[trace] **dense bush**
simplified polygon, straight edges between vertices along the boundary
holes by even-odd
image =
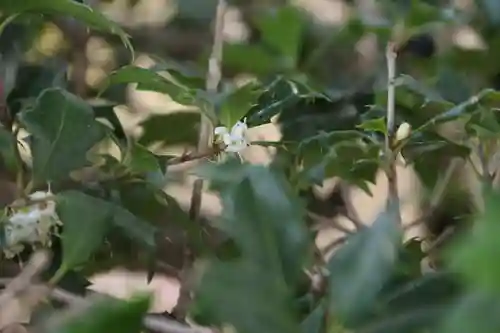
[[[0,5],[0,146],[3,214],[1,224],[2,268],[25,261],[25,268],[15,277],[5,269],[6,287],[0,295],[0,325],[14,298],[28,299],[25,305],[33,310],[31,328],[53,332],[137,332],[143,329],[167,332],[201,332],[200,326],[226,328],[230,325],[240,333],[325,332],[497,332],[500,328],[496,313],[500,306],[500,270],[496,266],[499,193],[495,189],[497,147],[500,131],[498,79],[500,71],[500,1],[484,0],[463,8],[444,1],[380,1],[378,20],[368,19],[354,3],[348,21],[339,28],[322,26],[293,4],[272,3],[250,10],[251,35],[248,43],[223,43],[222,34],[225,0],[211,7],[214,20],[212,46],[183,63],[181,55],[160,55],[156,66],[147,69],[131,65],[138,43],[119,26],[86,5],[68,0],[1,0]],[[315,245],[317,214],[311,213],[311,187],[333,176],[368,193],[379,169],[388,176],[387,208],[367,227],[353,219],[357,229],[339,242],[331,256],[326,256]],[[151,279],[160,263],[177,267],[182,284],[181,297],[172,315],[148,316],[149,296],[140,295],[128,301],[85,297],[86,278],[92,273],[133,261],[147,268]],[[178,103],[198,107],[200,114],[169,114],[144,123],[144,133],[138,139],[127,136],[113,108],[122,102],[121,86],[137,83],[137,89],[165,93]],[[424,251],[420,239],[402,240],[408,225],[402,225],[395,167],[402,159],[414,168],[428,194],[423,217],[409,225],[427,224],[431,246]],[[85,67],[81,45],[92,32],[120,42],[128,60],[108,76],[98,91],[91,91],[80,79]],[[35,62],[26,57],[45,23],[53,22],[71,39],[67,54]],[[169,167],[188,161],[197,161],[191,171],[200,178],[194,184],[190,211],[186,212],[163,189],[169,186]],[[482,40],[483,48],[463,49],[436,36],[462,25],[470,25]],[[224,211],[214,222],[199,215],[203,181],[221,196]],[[247,164],[239,155],[249,144],[272,147],[277,151],[269,167]],[[246,129],[273,121],[279,125],[284,137],[278,142],[248,142]],[[155,141],[197,145],[197,150],[179,156],[157,155],[148,146]],[[364,66],[355,45],[368,35],[378,40],[369,65]],[[472,201],[463,173],[467,163],[483,189]],[[172,262],[165,258],[165,238],[181,244]],[[232,79],[239,73],[252,74],[255,79],[237,86]],[[347,212],[339,201],[327,217]],[[433,270],[422,270],[422,260],[430,257]],[[42,278],[45,288],[34,288],[32,277]],[[179,25],[194,25],[194,16],[181,19]],[[248,9],[250,2],[230,1],[232,5]],[[34,250],[45,249],[52,259],[46,267],[47,258]],[[119,158],[107,151],[111,144],[119,149]],[[206,15],[197,23],[206,30]],[[106,101],[96,103],[96,95]]]

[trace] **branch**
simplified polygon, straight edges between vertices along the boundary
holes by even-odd
[[[396,166],[397,152],[393,146],[396,131],[395,126],[395,89],[396,67],[396,61],[397,55],[396,50],[396,46],[393,42],[389,42],[386,49],[386,55],[388,75],[387,115],[387,133],[385,139],[385,156],[387,160],[386,171],[388,182],[388,191],[387,206],[394,204],[396,208],[397,222],[401,225],[401,219],[400,208],[397,184],[397,177]]]
[[[227,5],[225,0],[219,0],[216,11],[214,35],[212,51],[211,55],[209,59],[206,81],[206,89],[208,93],[215,94],[221,81],[222,73],[221,67],[223,48],[223,40],[224,18]],[[185,261],[183,270],[181,274],[181,287],[178,301],[173,311],[173,315],[180,320],[184,320],[188,310],[188,305],[191,301],[192,277],[192,254],[186,244],[185,253]],[[197,150],[199,154],[203,154],[210,150],[210,146],[213,128],[210,120],[206,116],[202,115],[200,132]],[[201,206],[203,185],[203,179],[198,179],[194,182],[189,213],[191,221],[198,222],[199,218]]]

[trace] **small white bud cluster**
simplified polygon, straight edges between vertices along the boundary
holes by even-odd
[[[11,208],[9,213],[4,222],[4,232],[5,242],[3,252],[7,258],[11,258],[23,251],[25,245],[30,245],[34,247],[38,245],[45,246],[50,246],[50,237],[54,226],[62,224],[56,212],[56,202],[50,198],[54,195],[50,192],[37,191],[29,195],[28,199],[36,202],[21,208]]]
[[[246,118],[242,121],[238,121],[230,130],[227,127],[223,126],[216,127],[214,130],[214,134],[220,138],[221,138],[225,145],[225,152],[234,152],[239,153],[248,147],[248,143],[246,138],[246,134],[248,127],[246,123]]]

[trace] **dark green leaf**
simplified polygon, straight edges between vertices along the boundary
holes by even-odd
[[[219,121],[221,125],[231,128],[236,122],[241,120],[246,113],[257,103],[258,99],[262,92],[261,87],[257,84],[252,82],[243,86],[228,94],[224,99],[220,107],[219,116]]]
[[[21,122],[32,135],[33,172],[35,181],[39,183],[47,181],[56,181],[64,178],[72,171],[87,165],[86,152],[103,138],[105,134],[102,125],[95,121],[92,109],[81,99],[63,90],[55,88],[46,90],[39,96],[34,107],[23,111],[20,115]]]
[[[303,320],[301,324],[301,328],[303,333],[319,333],[324,332],[325,320],[326,312],[326,308],[324,304],[320,304]]]
[[[150,297],[140,295],[126,301],[113,299],[109,298],[96,301],[89,307],[68,318],[51,331],[58,333],[137,333],[141,331],[142,327],[142,321],[148,310],[150,305]]]
[[[343,320],[344,324],[353,324],[372,307],[376,297],[392,273],[398,256],[401,238],[401,230],[397,224],[396,217],[397,212],[394,206],[390,206],[387,211],[379,215],[371,227],[362,230],[350,237],[345,245],[338,250],[328,262],[328,268],[330,272],[329,285],[330,307],[334,314]]]
[[[62,257],[61,270],[65,272],[85,263],[91,256],[101,245],[107,232],[110,228],[109,218],[113,214],[108,204],[100,199],[94,198],[83,193],[74,191],[69,191],[57,194],[57,212],[59,217],[64,224],[62,236]]]

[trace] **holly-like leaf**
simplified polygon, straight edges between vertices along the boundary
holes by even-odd
[[[111,227],[110,222],[110,218],[112,214],[109,204],[102,200],[92,197],[80,192],[72,191],[57,194],[57,212],[59,217],[64,224],[62,236],[62,261],[60,271],[66,272],[85,263],[98,248],[102,245],[105,236]]]
[[[102,125],[96,121],[91,107],[82,100],[66,91],[56,88],[45,90],[38,98],[33,107],[23,111],[20,115],[20,120],[25,127],[32,135],[31,146],[33,158],[33,173],[34,179],[37,184],[49,181],[57,181],[65,178],[72,171],[87,165],[86,152],[106,136]]]
[[[236,89],[228,94],[223,100],[220,107],[219,116],[219,121],[221,125],[231,128],[236,122],[242,119],[245,114],[254,106],[256,105],[260,95],[261,95],[262,91],[261,87],[257,84],[252,82]]]
[[[77,1],[69,0],[48,0],[44,1],[32,0],[19,1],[13,0],[3,0],[0,4],[0,11],[9,14],[19,14],[28,13],[58,15],[65,17],[72,17],[95,29],[106,32],[118,35],[126,47],[133,50],[127,35],[117,23],[111,21],[101,13],[84,4]]]
[[[329,276],[329,293],[331,310],[347,325],[356,323],[359,318],[367,313],[373,305],[376,297],[390,277],[397,259],[401,240],[401,231],[397,223],[395,206],[391,205],[386,212],[379,215],[371,227],[362,230],[350,237],[345,245],[338,250],[328,262]]]
[[[151,301],[150,295],[138,295],[126,301],[108,298],[98,300],[75,315],[69,316],[50,331],[57,333],[98,333],[102,332],[111,333],[136,333],[141,331],[143,317],[147,314]]]

